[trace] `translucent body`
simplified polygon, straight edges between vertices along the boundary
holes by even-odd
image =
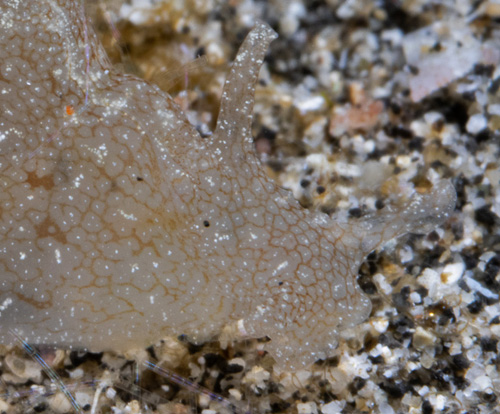
[[[254,153],[250,132],[254,87],[266,48],[276,34],[262,23],[253,28],[239,51],[225,85],[217,127],[212,137],[203,140],[166,93],[136,77],[115,73],[91,29],[87,27],[77,1],[25,2],[1,0],[0,37],[0,342],[14,343],[8,329],[13,329],[29,342],[120,351],[147,346],[169,334],[186,334],[198,342],[213,336],[226,324],[242,319],[249,336],[270,336],[268,349],[282,366],[295,370],[324,355],[339,329],[359,323],[370,313],[370,304],[355,282],[357,271],[366,254],[392,238],[409,231],[431,228],[444,220],[454,206],[455,194],[450,184],[444,182],[427,195],[418,197],[402,210],[390,211],[352,223],[336,223],[323,214],[304,211],[288,192],[278,187],[265,175]]]

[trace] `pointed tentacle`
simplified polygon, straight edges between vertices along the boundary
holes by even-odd
[[[428,233],[441,224],[451,216],[456,204],[456,192],[450,181],[444,180],[435,185],[431,191],[425,194],[413,196],[411,200],[404,206],[400,208],[386,208],[379,213],[365,217],[361,222],[354,224],[360,227],[359,232],[364,235],[362,239],[361,248],[363,256],[376,249],[381,247],[390,240],[408,233]]]
[[[212,145],[233,159],[239,158],[253,152],[253,140],[251,134],[252,113],[254,104],[254,93],[259,71],[270,42],[276,38],[277,34],[265,23],[258,22],[249,33],[238,52],[224,86],[216,129],[212,138]]]

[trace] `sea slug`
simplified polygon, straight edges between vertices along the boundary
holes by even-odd
[[[114,71],[76,0],[30,1],[0,0],[0,343],[13,343],[11,328],[30,343],[119,351],[148,346],[169,334],[186,334],[195,342],[215,336],[224,325],[241,320],[249,337],[270,336],[267,348],[281,366],[296,370],[323,356],[341,329],[362,322],[370,313],[370,303],[356,283],[357,270],[368,253],[393,238],[410,231],[431,229],[449,217],[455,202],[455,191],[449,182],[438,183],[428,194],[416,196],[402,209],[391,209],[351,222],[335,222],[323,213],[304,210],[291,195],[267,177],[254,153],[251,129],[254,88],[267,47],[276,35],[267,25],[258,22],[243,43],[225,83],[216,129],[209,138],[202,138],[168,94],[138,78]]]

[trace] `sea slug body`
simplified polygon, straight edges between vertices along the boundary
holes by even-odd
[[[356,283],[357,270],[368,253],[393,238],[411,231],[431,229],[448,218],[455,204],[455,191],[449,182],[438,183],[428,194],[416,196],[403,209],[384,209],[378,214],[351,222],[337,223],[323,213],[304,210],[292,196],[267,177],[254,153],[251,131],[254,88],[266,49],[276,34],[264,24],[258,23],[244,40],[225,83],[216,129],[211,137],[203,139],[168,95],[138,78],[114,72],[76,0],[56,0],[48,2],[0,0],[0,343],[15,342],[8,330],[13,329],[29,342],[87,348],[94,351],[111,349],[121,351],[148,346],[169,334],[185,334],[197,342],[215,336],[224,325],[243,319],[246,332],[253,337],[270,336],[267,348],[281,366],[296,370],[323,356],[341,329],[362,322],[370,313],[370,303]]]

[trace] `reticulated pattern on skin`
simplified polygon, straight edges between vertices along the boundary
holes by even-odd
[[[202,138],[170,97],[155,86],[134,77],[115,72],[76,1],[27,2],[1,1],[0,29],[0,186],[0,271],[2,275],[0,287],[0,339],[4,344],[14,342],[7,330],[14,329],[29,342],[88,348],[95,351],[111,349],[122,351],[150,345],[168,334],[186,334],[198,342],[216,335],[224,325],[242,319],[249,336],[270,336],[267,348],[282,366],[295,370],[323,356],[339,329],[357,324],[368,316],[371,304],[355,283],[359,265],[368,253],[390,239],[410,231],[431,229],[448,217],[455,203],[455,192],[449,183],[441,183],[428,194],[416,197],[407,205],[353,222],[336,223],[324,214],[303,210],[290,193],[278,187],[265,174],[254,153],[251,126],[255,82],[267,47],[276,35],[266,24],[258,23],[242,45],[225,83],[216,130],[210,138]]]

